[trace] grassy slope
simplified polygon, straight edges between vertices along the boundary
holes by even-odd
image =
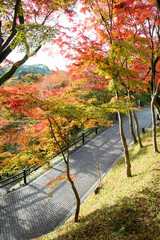
[[[97,195],[92,192],[81,206],[80,219],[80,223],[73,224],[73,217],[70,218],[62,227],[47,235],[37,238],[42,240],[47,239],[51,239],[66,240],[70,239],[74,240],[79,239],[113,240],[111,239],[122,240],[126,239],[129,240],[133,239],[136,240],[155,240],[160,239],[158,230],[160,219],[160,214],[158,210],[159,204],[158,194],[159,186],[159,167],[160,153],[153,153],[152,141],[151,136],[151,132],[148,132],[143,135],[142,139],[144,147],[140,150],[138,145],[133,145],[130,149],[130,155],[132,163],[132,173],[133,177],[127,179],[125,175],[124,158],[121,158],[105,178],[102,183],[103,187]],[[158,136],[158,145],[160,149],[160,130]]]

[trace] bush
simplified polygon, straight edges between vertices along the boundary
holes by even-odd
[[[136,103],[137,104],[138,104],[138,100],[140,100],[140,106],[142,107],[146,105],[150,104],[151,100],[151,94],[149,93],[140,93],[138,94],[134,94],[135,99]]]

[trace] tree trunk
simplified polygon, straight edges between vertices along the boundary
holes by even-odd
[[[78,222],[79,220],[78,221],[80,209],[80,198],[77,190],[73,180],[72,179],[70,175],[70,171],[69,160],[69,150],[67,147],[67,158],[65,162],[67,167],[67,178],[71,185],[71,186],[76,198],[76,203],[77,201],[76,205],[76,209],[75,213],[74,222]]]
[[[12,67],[5,73],[1,76],[0,77],[0,86],[6,81],[13,76],[13,75],[20,66],[26,62],[29,58],[29,57],[26,53],[25,56],[19,61],[18,61],[12,65]],[[41,47],[40,45],[32,54],[34,55],[38,52]]]
[[[152,134],[153,144],[154,152],[158,152],[157,142],[156,137],[156,123],[155,112],[155,108],[154,108],[158,95],[160,91],[160,79],[157,86],[156,85],[155,81],[156,69],[156,65],[158,62],[160,58],[160,56],[157,56],[155,59],[154,52],[152,47],[152,66],[151,64],[152,68],[151,67],[152,71],[151,79],[152,87],[152,96],[151,105],[152,121]],[[153,44],[152,45],[153,47]]]
[[[125,157],[126,173],[127,177],[131,177],[131,166],[129,157],[129,153],[127,144],[126,139],[124,134],[123,125],[122,113],[120,111],[116,111],[118,112],[119,126],[120,133],[121,139],[123,146]],[[116,97],[117,101],[119,98],[119,94],[117,90],[115,91]]]
[[[125,156],[126,172],[127,177],[131,177],[131,166],[129,157],[129,153],[127,144],[123,129],[123,125],[122,114],[118,111],[119,124],[120,134],[124,150]]]
[[[157,142],[156,137],[156,123],[155,110],[154,105],[155,97],[154,96],[152,97],[151,106],[152,120],[152,134],[153,144],[154,152],[158,152]]]
[[[139,125],[137,117],[134,110],[132,110],[133,115],[136,126],[136,132],[138,140],[138,143],[140,148],[143,147],[141,140],[139,129]]]
[[[157,113],[157,120],[160,120],[160,108],[158,104],[158,107],[156,102],[155,105]]]
[[[76,210],[75,215],[74,222],[78,222],[79,213],[80,209],[80,198],[78,192],[74,183],[70,175],[70,171],[69,160],[70,156],[69,155],[69,145],[70,144],[66,143],[67,147],[66,148],[67,155],[66,157],[63,149],[56,138],[50,118],[48,116],[49,125],[51,130],[51,134],[57,144],[58,145],[62,155],[67,168],[67,178],[71,185],[73,191],[75,195],[77,204],[76,205]],[[54,119],[55,118],[52,118],[57,125],[58,129],[59,127],[59,126]],[[68,141],[69,143],[69,140]]]
[[[133,126],[132,113],[130,109],[128,112],[129,116],[130,130],[134,143],[137,143],[136,135],[135,135]]]

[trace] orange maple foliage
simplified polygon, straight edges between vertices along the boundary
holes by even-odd
[[[49,180],[49,184],[48,182],[44,187],[49,189],[50,190],[48,194],[47,192],[47,196],[46,194],[47,197],[51,195],[53,189],[57,186],[58,186],[60,181],[64,181],[64,180],[68,181],[67,175],[66,173],[62,173],[61,175],[55,178],[49,178],[50,182]],[[76,175],[70,175],[71,179],[75,179],[76,177]]]
[[[65,71],[59,70],[57,71],[52,71],[52,75],[48,75],[41,78],[40,83],[41,87],[44,89],[49,89],[47,90],[51,89],[62,88],[66,86],[67,86],[68,82],[68,73]]]

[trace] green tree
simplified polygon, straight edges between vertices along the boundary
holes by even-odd
[[[42,164],[42,160],[39,153],[50,148],[52,154],[59,152],[61,152],[64,161],[66,165],[67,173],[67,178],[70,183],[76,198],[77,204],[75,216],[75,222],[78,221],[80,206],[80,198],[74,182],[70,173],[70,143],[72,143],[77,136],[78,130],[85,129],[101,125],[107,125],[106,112],[100,107],[96,107],[86,99],[80,99],[72,88],[49,90],[49,91],[41,89],[40,92],[40,85],[34,84],[31,87],[26,84],[25,84],[10,88],[1,88],[1,100],[3,105],[17,114],[21,114],[32,119],[32,125],[31,122],[27,125],[19,132],[20,138],[17,139],[15,134],[14,140],[23,151],[17,156],[9,157],[4,160],[1,166],[8,168],[16,168],[17,164],[21,164],[25,162],[34,163],[32,162]],[[30,154],[32,154],[32,161],[30,161]],[[75,126],[77,130],[75,133]],[[12,138],[13,140],[13,133]]]
[[[51,1],[49,0],[45,1],[31,0],[33,1],[21,0],[7,0],[9,1],[2,0],[0,3],[1,12],[0,15],[1,18],[0,23],[0,63],[7,62],[8,64],[7,58],[12,51],[16,48],[25,54],[19,61],[12,63],[10,62],[11,66],[9,70],[0,77],[0,85],[13,76],[19,66],[23,65],[27,61],[29,57],[35,55],[46,42],[51,42],[55,37],[57,33],[56,24],[57,18],[56,11],[61,10],[67,11],[75,2],[74,0],[68,1],[67,2],[61,1]],[[51,18],[52,22],[49,26],[48,22]]]

